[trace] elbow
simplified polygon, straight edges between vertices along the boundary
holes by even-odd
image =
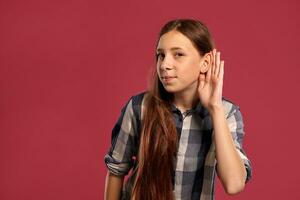
[[[225,192],[229,195],[234,195],[239,194],[242,190],[243,192],[244,186],[245,188],[245,183],[241,181],[236,181],[236,182],[228,184],[226,184],[225,188],[224,186]]]
[[[242,172],[242,176],[232,176],[224,182],[226,184],[223,184],[225,191],[228,195],[234,195],[238,194],[243,191],[246,183],[246,177],[247,173],[245,169],[243,174]]]

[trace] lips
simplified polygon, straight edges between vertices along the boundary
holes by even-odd
[[[166,75],[161,77],[163,79],[161,80],[168,81],[173,80],[173,79],[178,77],[175,76]]]
[[[172,76],[166,75],[168,76],[163,76],[162,78],[166,79],[171,78],[175,78],[177,76]]]

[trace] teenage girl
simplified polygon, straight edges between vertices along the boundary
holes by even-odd
[[[220,53],[215,49],[213,40],[208,29],[202,22],[192,19],[178,19],[167,22],[161,29],[156,46],[156,69],[150,86],[148,90],[132,96],[123,108],[121,114],[112,131],[111,146],[104,159],[108,169],[105,187],[105,200],[112,200],[128,199],[137,200],[200,200],[214,200],[214,194],[215,174],[219,178],[226,193],[230,195],[236,194],[242,191],[252,175],[251,164],[242,147],[244,132],[244,125],[239,106],[230,101],[222,96],[222,92],[224,72],[224,61],[220,59]],[[124,176],[132,170],[125,184],[123,186]]]

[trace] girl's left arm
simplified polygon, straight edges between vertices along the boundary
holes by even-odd
[[[245,185],[247,172],[244,163],[239,154],[234,142],[229,128],[225,116],[225,112],[223,106],[216,106],[212,108],[211,107],[210,112],[214,129],[213,139],[215,143],[215,148],[217,163],[217,173],[227,194],[233,195],[238,193],[242,191]]]
[[[217,173],[222,183],[226,193],[233,195],[238,193],[243,190],[245,184],[251,177],[251,167],[250,162],[243,153],[241,145],[243,134],[243,124],[241,115],[237,105],[236,109],[225,117],[225,111],[223,106],[222,95],[224,71],[224,61],[221,61],[219,52],[215,49],[204,56],[203,68],[208,65],[207,72],[199,74],[199,81],[198,92],[199,98],[203,106],[207,108],[210,113],[214,130],[213,139],[215,143],[215,148],[217,163]],[[236,135],[236,139],[234,135]]]

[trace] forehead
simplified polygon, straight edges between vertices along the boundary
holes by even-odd
[[[171,31],[166,33],[160,37],[157,47],[157,50],[167,50],[176,49],[180,48],[184,50],[190,50],[194,49],[193,45],[189,38],[186,37],[186,36],[179,32],[175,30],[173,30]]]

